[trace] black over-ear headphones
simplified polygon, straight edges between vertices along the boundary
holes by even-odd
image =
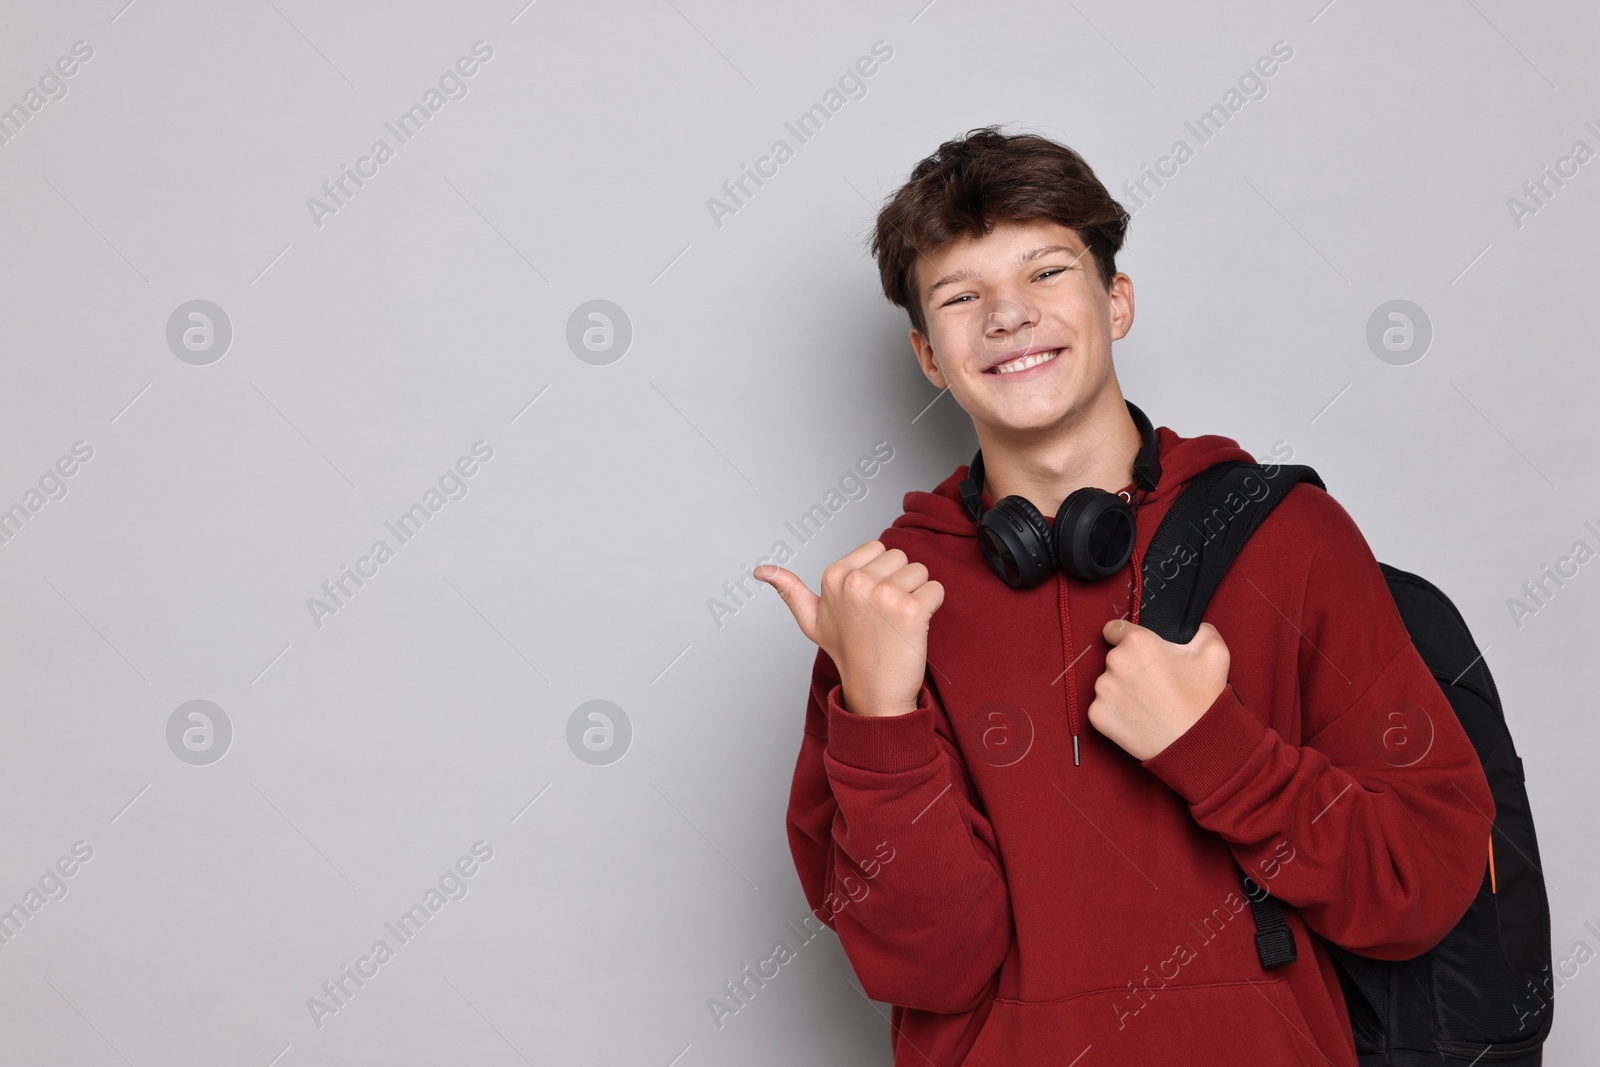
[[[1056,569],[1082,581],[1097,581],[1118,572],[1131,558],[1136,536],[1135,510],[1121,494],[1090,486],[1078,488],[1060,504],[1052,529],[1032,502],[1019,495],[1007,496],[986,512],[982,506],[983,462],[980,448],[959,488],[964,505],[978,528],[978,541],[993,572],[1013,588],[1031,588],[1045,581]],[[1134,461],[1135,483],[1142,494],[1154,490],[1161,476],[1157,438],[1151,422],[1135,404],[1124,401],[1143,441]]]

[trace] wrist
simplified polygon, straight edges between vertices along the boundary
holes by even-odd
[[[848,685],[841,685],[842,706],[844,710],[861,717],[890,717],[908,714],[918,709],[914,700],[909,702],[882,698],[869,693],[854,692]]]

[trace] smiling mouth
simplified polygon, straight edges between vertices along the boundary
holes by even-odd
[[[1058,357],[1065,347],[1020,358],[987,369],[984,373],[991,374],[1007,374],[1029,369],[1035,366],[1041,365]]]

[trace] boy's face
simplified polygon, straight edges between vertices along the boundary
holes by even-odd
[[[1101,282],[1091,254],[1077,232],[1058,223],[1040,221],[998,224],[987,236],[959,240],[919,259],[914,273],[928,334],[912,329],[911,340],[925,374],[936,387],[949,388],[960,406],[979,424],[1000,431],[1043,430],[1059,424],[1076,410],[1090,407],[1112,378],[1111,343],[1126,335],[1133,319],[1132,279],[1115,273],[1109,291]],[[1056,353],[1043,364],[1026,369],[1014,356]]]

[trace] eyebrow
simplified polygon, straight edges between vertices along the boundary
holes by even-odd
[[[1078,251],[1069,246],[1060,244],[1053,244],[1033,249],[1018,256],[1017,263],[1025,264],[1043,256],[1059,252],[1072,253],[1076,261],[1088,250]],[[969,268],[961,268],[942,277],[925,289],[925,299],[931,299],[935,291],[944,286],[962,281],[976,279],[979,275]]]

